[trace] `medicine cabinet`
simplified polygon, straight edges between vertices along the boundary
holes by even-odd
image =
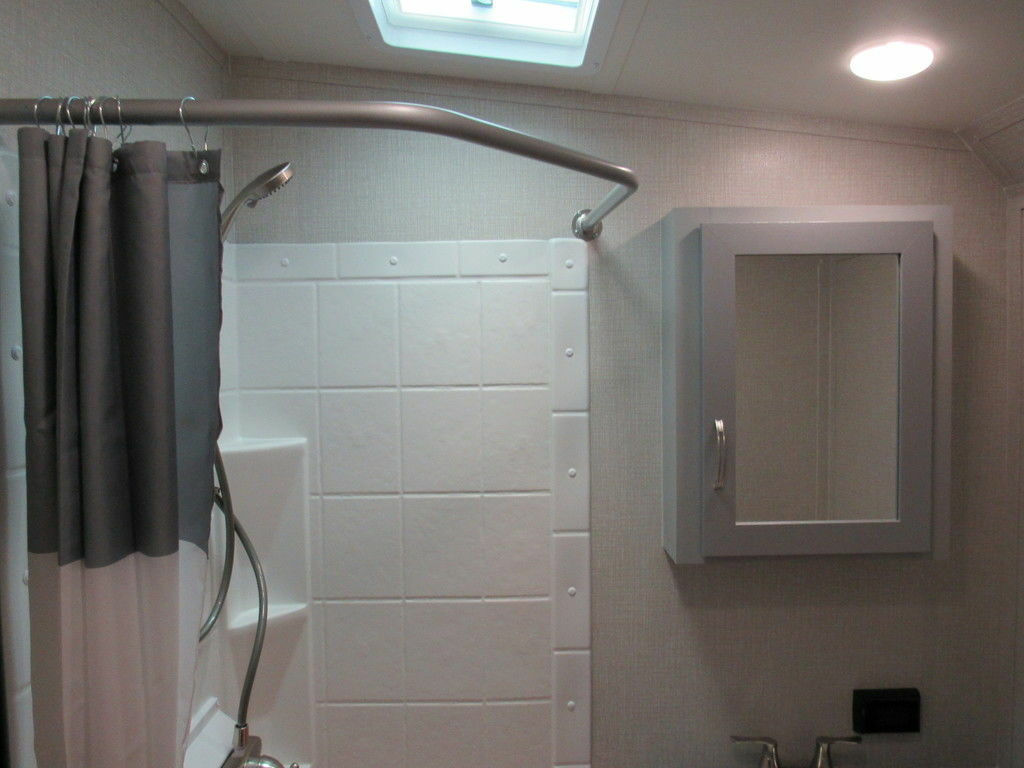
[[[943,206],[863,207],[780,209],[680,209],[661,221],[663,288],[664,546],[675,562],[698,562],[710,557],[876,553],[944,553],[948,542],[951,319],[951,211]]]

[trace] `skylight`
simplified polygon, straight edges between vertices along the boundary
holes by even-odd
[[[554,32],[558,34],[578,34],[585,26],[583,18],[593,3],[587,0],[511,0],[400,0],[395,3],[387,2],[383,5],[391,23],[401,26],[421,27],[429,22],[451,31],[472,31],[499,36],[519,36],[530,30]]]
[[[374,21],[373,30],[383,43],[393,47],[578,68],[593,59],[593,52],[587,56],[599,0],[352,0],[355,6],[368,4]],[[620,6],[622,0],[604,0],[606,5]],[[357,13],[366,32],[366,13]]]

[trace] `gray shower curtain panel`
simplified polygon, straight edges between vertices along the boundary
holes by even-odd
[[[115,151],[108,140],[74,129],[66,137],[27,127],[19,132],[21,285],[23,330],[33,692],[36,749],[39,766],[87,768],[170,768],[181,765],[191,700],[211,509],[213,451],[220,428],[218,399],[220,306],[219,153],[168,152],[161,142],[136,142]]]

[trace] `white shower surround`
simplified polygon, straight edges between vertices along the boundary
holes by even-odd
[[[20,360],[15,359],[15,349],[20,358],[21,333],[19,267],[18,206],[2,204],[0,208],[0,293],[6,300],[0,303],[0,386],[2,394],[3,443],[1,447],[4,472],[0,505],[0,538],[0,622],[2,626],[3,665],[7,712],[9,717],[11,758],[15,765],[34,768],[28,594],[27,514],[22,373]],[[0,151],[0,190],[16,196],[18,188],[18,161],[15,152]]]
[[[228,246],[226,257],[223,403],[227,434],[244,438],[306,437],[310,445],[311,584],[318,768],[381,764],[428,766],[585,766],[590,761],[589,408],[586,245],[574,239],[403,243],[255,244]]]

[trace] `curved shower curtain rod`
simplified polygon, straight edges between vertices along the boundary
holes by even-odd
[[[573,235],[584,240],[593,240],[600,235],[604,218],[639,188],[636,174],[629,168],[493,123],[450,110],[419,104],[395,102],[304,100],[213,99],[188,101],[186,117],[189,123],[207,125],[382,128],[413,131],[447,136],[530,158],[613,182],[616,186],[593,208],[580,210],[572,220]],[[46,99],[0,99],[0,124],[17,125],[57,121],[59,110],[74,123],[83,124],[87,102],[82,99]],[[176,125],[182,122],[183,101],[170,99],[118,99],[121,120],[128,125]],[[116,126],[117,114],[109,103],[115,99],[100,99],[91,103],[90,122],[97,126],[104,118],[107,125]]]

